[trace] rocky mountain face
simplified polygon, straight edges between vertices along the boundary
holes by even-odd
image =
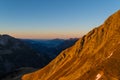
[[[97,28],[94,29],[80,39],[71,47],[61,52],[59,56],[58,56],[49,64],[45,67],[35,72],[27,74],[22,77],[22,80],[120,80],[120,10],[119,10],[107,19],[102,25]]]

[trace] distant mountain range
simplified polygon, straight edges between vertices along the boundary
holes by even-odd
[[[31,40],[29,39],[25,40],[21,39],[17,39],[8,35],[0,35],[0,80],[13,80],[14,77],[14,80],[16,80],[16,77],[21,76],[26,73],[36,70],[36,69],[44,67],[46,65],[59,54],[62,50],[67,48],[74,44],[77,40],[77,39],[62,40],[62,39],[45,40]],[[62,46],[60,47],[65,46],[65,47],[58,49],[58,47]],[[66,42],[68,42],[68,44],[63,44]]]
[[[27,74],[22,77],[22,80],[120,80],[120,10],[119,10],[111,16],[101,25],[97,28],[94,29],[77,41],[72,47],[68,48],[63,51],[51,62],[48,65],[41,69],[37,71]]]
[[[49,58],[50,59],[52,60],[54,58],[63,50],[64,50],[69,47],[73,45],[78,39],[79,38],[72,38],[68,39],[58,39],[44,40],[36,40],[32,39],[34,40],[30,39],[32,40],[29,39],[21,40],[24,41],[26,44],[27,45],[36,52],[40,55],[47,55]]]

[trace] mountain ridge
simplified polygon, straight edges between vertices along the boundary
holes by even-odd
[[[108,18],[102,25],[97,28],[94,29],[80,39],[71,47],[61,52],[52,62],[42,69],[32,73],[27,74],[22,77],[22,80],[89,80],[119,80],[120,78],[120,68],[119,70],[120,64],[119,66],[120,62],[120,40],[120,10],[118,10],[118,11]]]

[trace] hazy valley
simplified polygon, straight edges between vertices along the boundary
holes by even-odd
[[[45,66],[46,65],[53,59],[63,50],[69,47],[75,43],[78,39],[70,39],[66,40],[62,39],[44,40],[39,40],[23,39],[17,39],[8,35],[1,35],[0,38],[0,74],[1,80],[8,79],[6,80],[11,80],[17,77],[19,77],[24,74],[29,72],[34,71]],[[66,44],[67,42],[67,46]]]

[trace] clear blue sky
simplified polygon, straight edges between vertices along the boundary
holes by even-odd
[[[3,34],[8,34],[12,35],[16,37],[23,38],[63,38],[76,37],[80,37],[85,34],[89,31],[95,27],[96,27],[103,23],[106,18],[115,12],[120,9],[120,0],[0,0],[0,33]]]

